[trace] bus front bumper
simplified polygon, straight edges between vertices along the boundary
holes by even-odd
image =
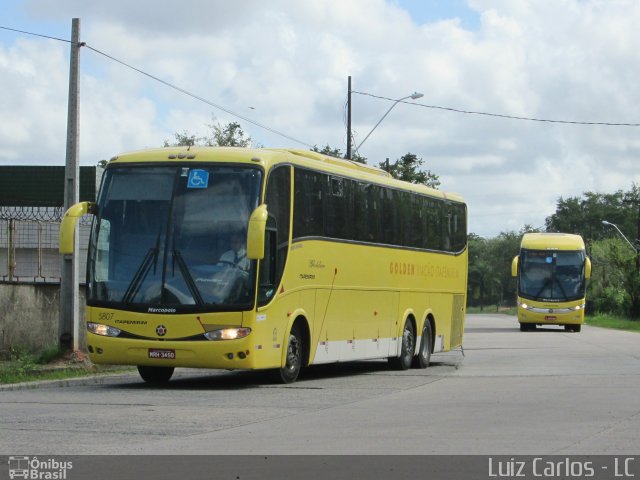
[[[519,323],[524,323],[544,325],[544,324],[555,325],[575,325],[584,323],[584,303],[570,307],[562,308],[553,308],[535,307],[524,304],[518,305],[518,319]]]
[[[220,341],[156,341],[152,340],[116,338],[93,334],[88,332],[86,340],[90,360],[97,364],[130,365],[225,369],[255,369],[257,361],[255,347],[248,338]]]

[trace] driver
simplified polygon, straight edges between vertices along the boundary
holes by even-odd
[[[219,263],[227,264],[231,264],[244,271],[248,271],[250,267],[249,259],[246,256],[246,247],[244,237],[240,231],[232,233],[230,245],[230,249],[222,254],[219,260]]]

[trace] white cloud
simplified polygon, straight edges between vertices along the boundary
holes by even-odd
[[[68,71],[64,72],[59,66],[66,64],[62,45],[51,41],[37,41],[20,39],[8,47],[0,45],[0,74],[2,78],[2,87],[0,91],[0,103],[2,110],[0,117],[0,162],[5,163],[23,163],[52,162],[59,158],[64,162],[64,137],[66,129],[66,116],[68,85],[67,81]]]
[[[24,4],[32,25],[70,24],[70,17],[81,17],[81,38],[92,46],[225,107],[310,144],[328,144],[345,149],[344,109],[348,74],[353,76],[353,89],[398,99],[416,90],[426,94],[419,102],[462,109],[541,118],[636,123],[640,119],[635,107],[640,101],[640,87],[636,79],[640,64],[640,36],[636,35],[640,4],[633,0],[468,0],[481,19],[477,30],[466,30],[457,19],[418,24],[394,1],[368,0],[296,2],[292,0],[186,1],[178,4],[164,0],[94,2],[27,0]],[[360,150],[374,164],[412,152],[425,160],[427,168],[441,176],[441,188],[461,192],[469,202],[470,230],[486,236],[528,225],[541,226],[559,198],[594,191],[628,189],[633,181],[640,182],[638,128],[549,124],[461,114],[400,104],[394,109]],[[223,123],[236,118],[173,90],[84,48],[81,52],[81,163],[90,165],[119,151],[160,145],[177,130],[203,134],[213,114]],[[30,37],[0,43],[0,74],[2,78],[0,128],[0,163],[62,163],[64,158],[68,64],[68,45]],[[353,126],[358,144],[389,107],[390,102],[359,95],[353,95]],[[267,146],[301,146],[241,121],[253,140]]]

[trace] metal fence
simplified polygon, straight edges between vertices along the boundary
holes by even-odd
[[[61,265],[62,259],[58,252],[59,221],[47,221],[25,220],[13,218],[0,220],[0,282],[47,283],[59,283],[61,275]],[[83,219],[78,223],[80,248],[79,253],[79,279],[81,283],[85,283],[86,257],[90,226],[90,219]]]

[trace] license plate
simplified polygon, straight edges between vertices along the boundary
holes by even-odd
[[[148,357],[154,359],[167,359],[172,360],[176,358],[175,350],[161,349],[148,349]]]
[[[557,317],[555,316],[545,316],[545,321],[553,321],[557,320]]]

